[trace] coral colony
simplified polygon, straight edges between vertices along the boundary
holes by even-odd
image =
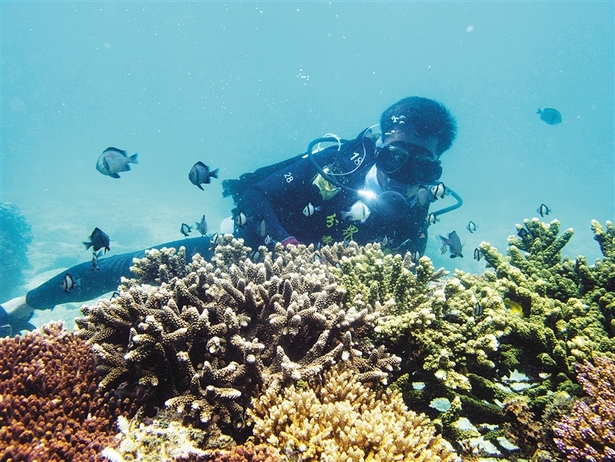
[[[342,461],[429,461],[488,460],[591,461],[615,460],[615,226],[592,221],[591,227],[604,257],[590,265],[582,255],[574,260],[560,254],[573,234],[571,229],[560,234],[559,221],[546,222],[526,220],[510,238],[506,256],[484,241],[477,250],[487,263],[487,271],[480,275],[457,271],[452,275],[435,269],[427,256],[414,263],[409,256],[384,254],[379,245],[335,244],[327,247],[259,248],[259,262],[252,261],[242,241],[226,236],[221,239],[210,262],[198,256],[187,262],[184,249],[151,250],[133,264],[133,279],[124,279],[116,297],[84,306],[74,334],[54,323],[17,338],[0,340],[0,460],[5,460]]]

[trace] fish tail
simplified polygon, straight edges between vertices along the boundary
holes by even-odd
[[[209,176],[213,177],[217,179],[218,178],[218,174],[219,170],[217,167],[216,169],[210,172],[209,175]]]
[[[93,243],[92,242],[88,242],[84,241],[81,243],[83,243],[87,251],[91,246],[92,248]]]
[[[129,157],[129,162],[136,164],[139,164],[138,159],[138,153],[135,153],[135,154]]]

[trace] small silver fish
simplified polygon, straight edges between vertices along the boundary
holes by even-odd
[[[445,184],[441,182],[437,184],[430,187],[430,191],[434,199],[435,201],[444,197],[446,193],[446,189]]]
[[[266,236],[266,232],[267,226],[265,219],[262,219],[260,223],[259,230],[259,234],[261,237],[265,237]]]
[[[110,239],[108,235],[100,229],[96,227],[91,234],[88,241],[83,242],[86,248],[86,250],[93,246],[93,252],[97,252],[100,249],[104,249],[105,253],[110,250],[109,243],[110,245]]]
[[[138,164],[137,153],[129,157],[126,152],[113,147],[108,147],[99,157],[96,166],[97,170],[104,175],[114,178],[120,178],[118,172],[123,172],[130,171],[130,163]]]
[[[204,162],[199,161],[193,165],[188,175],[190,181],[200,189],[204,190],[201,184],[207,184],[211,183],[211,178],[218,178],[218,169],[211,171],[208,166],[203,163]]]
[[[198,232],[202,235],[200,236],[204,236],[207,234],[208,228],[205,215],[203,215],[201,221],[199,222],[195,222],[195,227]]]
[[[551,108],[547,108],[543,109],[538,109],[536,113],[540,115],[541,120],[550,125],[556,125],[562,122],[562,118],[561,114],[557,109]]]
[[[317,206],[315,207],[312,202],[308,202],[308,203],[303,209],[303,213],[306,217],[310,217],[314,215],[314,213],[319,211],[321,210],[321,206]]]
[[[260,262],[261,258],[261,254],[259,250],[250,250],[252,251],[248,252],[248,257],[252,262],[256,263]]]
[[[473,253],[473,257],[476,261],[480,261],[482,257],[482,253],[481,251],[478,247],[474,249]]]
[[[541,217],[545,217],[543,216],[548,215],[551,213],[551,209],[543,203],[538,207],[539,208],[535,211],[540,214]]]
[[[371,213],[370,209],[361,201],[357,201],[351,206],[349,211],[342,211],[341,214],[343,219],[347,218],[352,221],[359,221],[364,224]]]
[[[426,218],[427,223],[431,225],[435,224],[438,220],[436,215],[434,215],[436,214],[432,212],[428,214]]]
[[[532,238],[532,236],[530,232],[524,228],[519,228],[517,232],[517,234],[521,239]]]
[[[242,211],[240,211],[235,217],[234,219],[235,223],[238,227],[244,227],[247,222],[247,218],[246,214]]]
[[[466,228],[470,233],[474,233],[477,229],[477,225],[472,221],[470,220],[467,225]]]
[[[439,235],[439,237],[443,244],[442,251],[443,249],[445,254],[447,245],[450,252],[450,258],[454,258],[459,257],[463,258],[462,251],[462,245],[460,240],[456,232],[457,231],[453,231],[446,237]]]
[[[483,312],[483,307],[479,304],[481,303],[476,303],[476,304],[473,311],[474,316],[480,316]]]
[[[81,280],[80,278],[76,279],[75,279],[68,273],[66,273],[62,281],[61,286],[64,291],[64,292],[69,293],[73,289],[80,286]]]
[[[99,252],[93,252],[92,262],[92,266],[91,270],[93,271],[96,270],[100,270],[100,268],[98,262],[99,257],[103,254],[102,250],[97,251]]]
[[[417,250],[410,254],[410,258],[412,262],[416,264],[417,263],[421,257],[421,253]]]
[[[188,237],[189,233],[192,231],[192,227],[186,224],[187,223],[182,223],[180,230],[181,233],[186,237]]]

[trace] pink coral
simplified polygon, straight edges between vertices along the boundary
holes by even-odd
[[[610,460],[615,460],[615,356],[604,354],[595,354],[593,358],[593,364],[588,361],[577,365],[578,380],[589,397],[576,402],[570,416],[566,416],[554,427],[555,441],[559,449],[567,455],[569,461],[579,461],[596,462]]]

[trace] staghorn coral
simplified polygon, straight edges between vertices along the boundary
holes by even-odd
[[[327,461],[365,460],[380,461],[402,460],[407,461],[457,461],[457,457],[440,435],[436,435],[427,417],[407,410],[399,393],[390,390],[374,391],[357,380],[353,371],[336,366],[319,377],[313,377],[309,386],[290,385],[280,393],[269,389],[258,399],[253,399],[253,407],[249,412],[255,421],[254,434],[257,441],[266,442],[279,449],[289,460],[304,461],[320,460]]]
[[[161,249],[149,249],[145,250],[145,258],[137,259],[133,259],[133,265],[130,270],[140,282],[145,284],[158,285],[171,282],[174,277],[184,278],[188,273],[186,265],[186,254],[184,246],[178,249],[164,247]]]
[[[121,381],[148,386],[156,390],[158,405],[163,403],[203,426],[218,426],[223,432],[242,440],[249,432],[244,410],[258,387],[263,386],[275,390],[286,384],[311,378],[338,361],[349,362],[363,381],[385,381],[389,373],[397,367],[399,359],[372,345],[367,336],[376,324],[381,308],[359,301],[351,306],[344,305],[345,292],[339,288],[327,266],[313,259],[313,248],[300,247],[285,250],[279,245],[272,254],[262,247],[263,262],[255,263],[247,258],[248,250],[241,241],[226,235],[217,247],[211,262],[207,262],[197,255],[187,267],[185,278],[175,277],[157,287],[141,284],[136,280],[124,280],[119,296],[111,300],[99,300],[95,305],[82,308],[85,319],[76,320],[79,329],[76,335],[90,342],[101,363],[98,369],[106,375],[99,386],[111,389]],[[155,275],[154,264],[139,264],[149,274]]]
[[[592,362],[588,361],[577,364],[578,378],[589,398],[578,400],[574,405],[571,414],[566,416],[554,426],[555,441],[560,450],[565,453],[569,461],[581,461],[594,462],[610,460],[615,460],[615,356],[611,354],[594,354]]]
[[[597,281],[603,281],[603,288],[566,276],[569,259],[561,260],[561,250],[572,235],[571,229],[559,236],[559,223],[555,221],[548,225],[535,220],[525,220],[524,237],[510,237],[509,257],[505,257],[487,243],[480,244],[480,252],[494,270],[478,276],[456,270],[454,277],[441,280],[428,259],[423,256],[416,267],[401,265],[401,271],[416,272],[416,277],[404,276],[405,294],[392,296],[395,277],[387,279],[378,275],[399,274],[400,257],[387,260],[372,248],[357,258],[341,258],[338,264],[343,270],[342,280],[354,285],[356,293],[386,307],[389,314],[381,318],[376,330],[377,340],[402,358],[401,369],[402,377],[396,382],[409,406],[435,417],[440,416],[444,435],[451,441],[463,440],[478,432],[497,446],[491,454],[502,457],[511,450],[497,440],[503,433],[492,430],[513,419],[512,413],[504,413],[502,402],[522,395],[528,398],[530,412],[536,420],[544,418],[558,393],[576,392],[574,363],[590,356],[592,351],[615,351],[615,343],[609,321],[612,317],[613,292],[610,285],[613,277],[607,250],[603,251],[606,258],[578,272],[591,275]],[[613,246],[612,225],[607,222],[607,230],[594,221],[592,225],[602,249]],[[521,443],[532,440],[534,448],[521,448],[524,453],[553,451],[553,447],[542,444],[548,429],[538,438],[512,438]],[[445,399],[452,403],[460,403],[441,415],[429,405],[435,399]],[[467,418],[476,426],[469,430],[459,429],[460,418]],[[388,290],[380,291],[381,281],[388,281]],[[379,284],[368,284],[372,278]]]
[[[38,330],[20,337],[0,339],[0,460],[82,461],[101,460],[97,455],[104,446],[113,440],[113,427],[116,416],[135,414],[137,403],[129,398],[122,399],[113,395],[102,395],[97,389],[99,375],[95,370],[95,359],[89,347],[81,340],[62,328],[61,324],[48,324]]]
[[[429,297],[428,284],[448,273],[443,269],[435,271],[428,257],[419,261],[417,266],[413,263],[408,252],[405,257],[397,254],[391,254],[385,255],[378,244],[370,244],[360,247],[352,242],[349,246],[343,247],[343,255],[339,258],[332,258],[335,262],[335,271],[337,282],[348,291],[348,298],[353,301],[357,296],[369,303],[394,301],[389,310],[390,314],[400,314],[408,311],[408,306],[419,307],[427,302]],[[333,246],[331,250],[341,249],[339,245]]]

